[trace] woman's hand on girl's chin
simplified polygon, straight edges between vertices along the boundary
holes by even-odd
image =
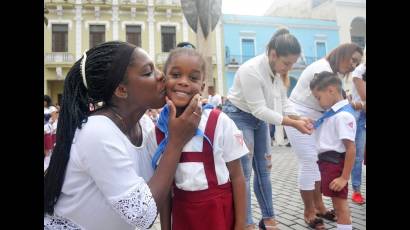
[[[199,93],[193,97],[183,113],[178,117],[176,117],[176,108],[172,101],[166,97],[167,104],[169,105],[169,142],[171,142],[182,148],[195,134],[197,128],[199,124],[202,112],[199,105],[200,101]]]

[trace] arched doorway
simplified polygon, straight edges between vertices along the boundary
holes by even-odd
[[[361,17],[355,17],[352,21],[350,27],[351,40],[352,42],[357,44],[362,48],[364,48],[366,43],[366,22],[365,18]]]

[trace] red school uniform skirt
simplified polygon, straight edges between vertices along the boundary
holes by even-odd
[[[46,150],[50,150],[54,147],[53,146],[52,134],[44,134],[44,149]]]
[[[232,189],[231,182],[204,190],[200,191],[184,191],[174,187],[174,195],[172,203],[172,229],[179,230],[207,230],[211,229],[216,230],[229,230],[234,229],[234,213]]]
[[[183,152],[181,156],[180,162],[203,162],[204,169],[208,185],[208,189],[197,191],[186,191],[179,189],[174,185],[174,196],[172,202],[172,229],[177,230],[229,230],[234,229],[234,211],[232,186],[231,182],[219,185],[217,179],[212,148],[211,144],[204,139],[202,152]],[[215,109],[210,113],[205,130],[205,134],[212,143],[214,136],[214,132],[220,111]],[[159,144],[163,138],[162,132],[156,127],[157,141]]]

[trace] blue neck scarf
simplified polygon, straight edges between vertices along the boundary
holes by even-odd
[[[157,163],[160,157],[163,153],[168,142],[168,130],[169,110],[169,106],[165,105],[160,114],[156,126],[163,134],[164,132],[164,138],[159,144],[156,151],[153,156],[151,163],[153,169],[157,169]],[[203,136],[209,143],[212,147],[212,144],[208,137],[199,129],[197,129],[195,135],[196,136]],[[203,104],[202,106],[202,110],[208,109],[212,109],[214,108],[212,105],[208,104]]]
[[[314,128],[317,129],[324,121],[326,119],[334,115],[339,112],[344,111],[348,112],[352,114],[354,114],[354,110],[352,106],[349,104],[347,104],[345,105],[336,111],[335,111],[332,109],[327,110],[314,124]]]

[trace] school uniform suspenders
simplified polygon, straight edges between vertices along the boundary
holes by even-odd
[[[210,113],[205,129],[205,136],[208,137],[211,143],[210,143],[203,137],[203,147],[202,152],[183,152],[180,159],[180,163],[185,162],[203,162],[204,166],[204,169],[208,184],[208,189],[217,187],[218,185],[213,154],[213,149],[212,147],[214,138],[214,134],[218,118],[220,114],[220,110],[214,108]],[[156,126],[155,130],[157,143],[160,143],[164,137],[164,135]]]

